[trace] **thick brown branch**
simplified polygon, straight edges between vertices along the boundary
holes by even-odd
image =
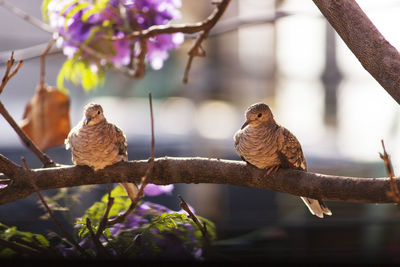
[[[362,65],[376,80],[393,98],[396,101],[400,104],[400,55],[396,48],[391,45],[382,35],[354,0],[313,0],[313,1],[353,53],[358,59]]]
[[[180,183],[209,183],[242,186],[274,190],[299,196],[303,196],[318,199],[336,201],[374,203],[393,203],[393,199],[385,193],[390,190],[390,178],[362,178],[344,177],[292,170],[279,170],[276,175],[266,175],[265,171],[249,166],[245,162],[226,160],[199,158],[175,158],[165,157],[155,159],[152,174],[148,182],[160,185]],[[15,178],[13,184],[0,191],[0,204],[8,203],[26,197],[35,192],[27,176],[32,178],[39,190],[43,190],[92,184],[101,184],[125,182],[134,182],[139,183],[147,170],[150,164],[146,159],[137,161],[121,162],[96,172],[85,166],[65,166],[50,168],[33,169],[28,171],[23,168]],[[398,187],[400,185],[400,178],[395,178]],[[0,174],[0,180],[6,178]]]

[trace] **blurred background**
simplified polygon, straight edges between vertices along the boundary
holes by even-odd
[[[302,145],[311,172],[360,177],[382,177],[387,174],[378,153],[382,151],[380,142],[383,138],[397,174],[400,170],[400,121],[398,105],[365,70],[320,13],[312,1],[234,0],[203,46],[207,54],[206,58],[194,58],[188,84],[182,83],[185,65],[195,36],[186,36],[185,44],[172,53],[161,70],[153,71],[149,68],[142,80],[133,80],[117,72],[109,71],[104,87],[87,93],[67,82],[71,101],[71,122],[73,126],[81,119],[83,106],[92,100],[103,105],[107,119],[124,130],[128,140],[129,160],[149,158],[150,144],[150,125],[147,95],[151,90],[154,100],[156,143],[156,156],[197,156],[240,160],[234,149],[232,137],[244,121],[244,111],[252,103],[263,101],[271,107],[277,121],[294,133]],[[322,220],[311,215],[298,197],[271,191],[230,186],[201,184],[193,185],[177,184],[173,195],[148,199],[179,211],[177,194],[181,194],[197,213],[216,222],[218,238],[216,251],[234,260],[267,261],[328,261],[400,262],[400,212],[395,205],[327,202],[334,215]],[[0,76],[4,73],[6,60],[14,49],[16,60],[25,59],[25,63],[15,78],[10,81],[1,95],[1,101],[17,121],[21,119],[26,104],[32,96],[39,81],[39,54],[51,36],[0,7]],[[23,231],[44,232],[48,229],[56,230],[52,222],[40,219],[44,213],[35,195],[25,199],[0,206],[0,223],[17,226]],[[375,1],[359,0],[359,4],[390,43],[399,49],[400,1],[389,0]],[[20,164],[23,155],[31,167],[41,167],[40,162],[23,146],[14,132],[4,119],[0,117],[0,153]],[[73,207],[69,213],[59,213],[65,224],[70,223],[105,192],[105,186],[92,186],[80,195],[81,204]],[[213,8],[211,1],[182,1],[182,23],[200,21],[210,14]],[[58,72],[65,58],[60,52],[47,56],[46,83],[55,85]],[[32,16],[40,18],[41,0],[12,0],[12,4],[26,11]],[[48,154],[57,162],[71,164],[70,151],[58,147],[47,150]],[[49,191],[48,196],[58,192]]]

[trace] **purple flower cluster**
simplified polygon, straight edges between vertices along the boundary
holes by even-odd
[[[178,9],[181,5],[180,0],[110,0],[106,1],[84,0],[79,1],[67,0],[53,0],[48,4],[47,11],[50,25],[60,33],[58,44],[63,46],[64,54],[69,58],[76,56],[81,56],[88,59],[95,70],[106,65],[106,60],[99,60],[90,56],[79,49],[80,45],[85,44],[106,56],[111,62],[117,66],[125,66],[129,64],[132,52],[136,57],[138,50],[135,46],[139,40],[110,40],[111,37],[123,38],[133,31],[146,29],[154,25],[165,25],[171,21],[180,19],[181,15]],[[148,39],[147,44],[148,49],[146,57],[153,69],[159,69],[163,66],[163,62],[168,58],[168,51],[177,48],[183,41],[183,33],[159,35]],[[64,36],[68,38],[62,38]]]
[[[133,213],[129,214],[124,222],[113,225],[109,230],[109,238],[102,236],[99,240],[113,258],[133,258],[139,260],[170,260],[189,261],[204,260],[201,237],[199,230],[192,220],[188,218],[185,211],[181,210],[177,212],[158,204],[146,201],[138,205]],[[173,185],[161,186],[150,184],[145,187],[145,196],[157,196],[163,194],[171,194],[174,187]],[[80,242],[81,247],[96,256],[97,249],[90,235],[86,235]],[[74,247],[66,247],[62,244],[58,248],[62,256],[66,258],[72,258],[80,256]],[[123,189],[117,188],[113,190],[121,190]],[[81,228],[84,225],[79,224]],[[190,207],[193,212],[195,211]]]

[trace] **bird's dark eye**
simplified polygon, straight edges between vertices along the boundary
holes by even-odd
[[[101,112],[99,111],[97,113],[99,116]]]
[[[256,116],[260,118],[262,115],[261,113],[260,113]]]

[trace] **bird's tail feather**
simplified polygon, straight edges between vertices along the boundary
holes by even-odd
[[[324,218],[324,214],[329,216],[333,214],[332,213],[331,210],[327,207],[323,201],[319,200],[311,199],[312,198],[301,197],[305,204],[308,208],[310,212],[320,218]]]
[[[134,201],[135,198],[138,193],[138,186],[136,184],[132,183],[121,183],[122,186],[125,190],[128,196],[130,197],[131,201]]]

